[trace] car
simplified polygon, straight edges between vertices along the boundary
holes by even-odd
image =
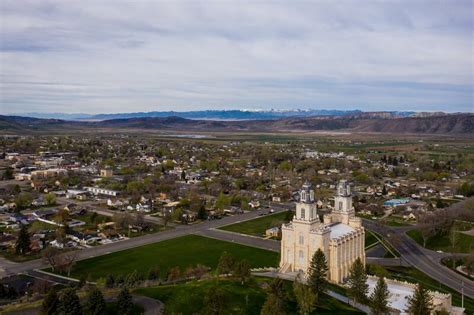
[[[274,213],[276,211],[274,209],[270,209],[270,213]]]
[[[438,253],[445,253],[443,251],[439,250],[435,251]]]

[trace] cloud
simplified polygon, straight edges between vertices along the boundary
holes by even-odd
[[[472,1],[418,1],[372,2],[363,6],[357,1],[273,2],[123,1],[6,1],[0,2],[0,83],[1,113],[38,112],[109,112],[227,108],[357,108],[369,110],[402,109],[461,111],[472,111],[473,98]]]

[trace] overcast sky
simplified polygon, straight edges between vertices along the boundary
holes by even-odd
[[[0,113],[54,112],[85,113],[211,109],[325,109],[473,111],[473,1],[313,1],[309,2],[289,1],[125,1],[44,1],[0,0]]]

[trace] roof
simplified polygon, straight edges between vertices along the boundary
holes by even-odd
[[[340,237],[351,233],[355,231],[355,229],[348,225],[341,223],[337,223],[330,226],[330,238],[332,239],[336,239]]]

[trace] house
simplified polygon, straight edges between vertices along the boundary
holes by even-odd
[[[113,170],[109,168],[105,168],[107,169],[101,169],[100,172],[100,176],[103,177],[112,177],[113,175]]]
[[[253,209],[259,208],[260,207],[260,203],[257,199],[256,201],[253,201],[249,202],[249,206]]]
[[[95,195],[102,195],[113,196],[115,197],[119,195],[121,193],[118,191],[113,190],[97,187],[93,187],[87,186],[89,187],[84,187],[85,190],[90,192],[94,194]]]
[[[270,237],[280,237],[280,228],[278,227],[271,227],[265,231],[265,236]]]

